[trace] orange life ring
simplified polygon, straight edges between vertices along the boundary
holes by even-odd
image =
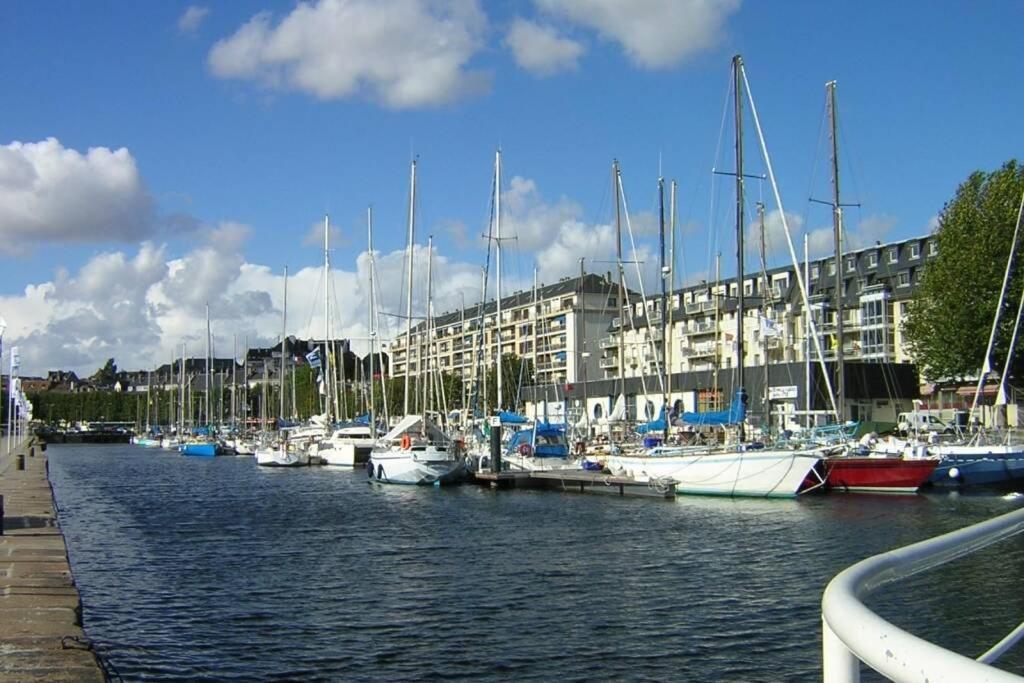
[[[401,448],[407,450],[411,447],[411,437],[407,434],[403,434],[401,441]]]

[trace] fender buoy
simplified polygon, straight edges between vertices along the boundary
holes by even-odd
[[[408,450],[411,446],[411,437],[407,434],[403,434],[401,441],[401,449]]]
[[[525,443],[518,445],[518,450],[519,454],[525,457],[529,457],[532,452],[532,448],[530,444]]]
[[[577,455],[583,455],[585,452],[586,446],[583,441],[576,442],[576,451]]]

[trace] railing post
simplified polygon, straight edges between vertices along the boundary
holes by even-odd
[[[859,660],[833,631],[823,616],[822,622],[823,674],[823,683],[860,683],[860,664]]]

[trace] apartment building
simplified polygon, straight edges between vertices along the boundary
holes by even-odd
[[[937,255],[937,243],[931,235],[863,248],[843,254],[838,263],[831,256],[801,264],[801,274],[807,281],[809,310],[805,305],[792,264],[748,276],[686,287],[667,296],[668,316],[664,315],[660,295],[637,301],[610,322],[606,335],[599,340],[602,380],[671,377],[676,388],[690,386],[692,377],[701,377],[706,385],[723,386],[739,364],[738,296],[742,285],[745,302],[743,333],[744,365],[752,400],[764,394],[763,414],[776,409],[800,410],[808,405],[802,385],[814,386],[811,406],[825,411],[824,396],[828,394],[820,377],[809,382],[801,366],[808,358],[834,364],[840,343],[848,366],[846,377],[874,377],[857,383],[856,397],[847,383],[848,417],[888,419],[907,407],[916,390],[903,367],[913,362],[900,329],[923,266]],[[674,398],[684,400],[686,410],[721,408],[728,402],[730,394],[708,386]],[[777,386],[765,386],[757,368],[789,366],[789,376],[800,375],[804,379]],[[643,419],[650,396],[641,388],[631,413]],[[611,398],[588,399],[588,409],[606,413],[611,407]],[[857,367],[867,362],[892,366],[888,372]],[[836,306],[836,267],[840,268],[841,298]],[[836,320],[840,314],[843,324],[841,340]],[[782,406],[769,406],[771,393]]]
[[[523,291],[501,298],[501,323],[497,320],[497,305],[495,301],[438,316],[433,319],[428,350],[427,324],[421,323],[414,327],[408,349],[405,334],[399,333],[389,346],[392,377],[415,375],[423,370],[450,373],[468,380],[476,376],[482,358],[483,366],[490,367],[497,363],[499,335],[502,355],[513,355],[533,361],[538,385],[560,385],[578,381],[583,376],[600,377],[596,350],[596,341],[606,333],[609,322],[618,308],[618,286],[607,276],[586,274],[579,277],[562,279],[557,283],[538,286],[537,292]]]

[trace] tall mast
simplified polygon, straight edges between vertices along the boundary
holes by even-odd
[[[328,425],[331,421],[331,408],[332,386],[331,380],[333,369],[331,362],[330,313],[330,301],[331,279],[329,248],[329,216],[325,213],[324,222],[324,285],[325,289],[324,306],[325,334],[324,339],[324,356],[322,360],[322,374],[326,391],[324,404]]]
[[[211,422],[210,406],[211,364],[210,319],[209,312],[209,306],[207,302],[206,307],[206,342],[205,373],[206,383],[204,400],[205,406],[205,417],[207,427]]]
[[[670,228],[669,270],[668,274],[669,282],[669,293],[674,297],[675,287],[676,241],[676,203],[677,183],[673,179],[670,186],[670,218],[669,222]],[[664,343],[666,347],[666,395],[671,401],[672,389],[671,383],[672,379],[671,369],[673,358],[673,347],[669,335],[672,329],[671,310],[664,311],[666,328]]]
[[[621,215],[620,192],[621,182],[619,165],[616,158],[613,162],[613,194],[615,198],[616,253],[616,263],[618,275],[617,317],[619,321],[618,342],[618,349],[617,349],[620,384],[619,388],[624,400],[625,388],[625,347],[624,336],[625,332],[623,307],[625,302],[624,271],[622,261]]]
[[[664,189],[664,178],[659,176],[658,181],[659,213],[659,224],[660,274],[661,293],[660,306],[662,321],[661,325],[662,337],[662,346],[661,369],[662,373],[661,384],[663,393],[662,408],[665,425],[663,436],[667,442],[669,421],[667,407],[668,402],[667,381],[668,370],[667,365],[667,349],[669,345],[669,340],[667,334],[667,322],[668,318],[667,301],[667,281],[668,273],[666,269],[666,257]]]
[[[426,282],[427,300],[424,335],[425,349],[424,360],[420,369],[422,376],[422,413],[426,415],[428,408],[428,398],[430,393],[431,379],[431,366],[432,352],[431,345],[432,341],[431,326],[432,264],[432,234],[428,237],[427,256],[427,278]]]
[[[410,369],[412,356],[411,340],[412,336],[412,296],[413,274],[413,247],[415,232],[414,213],[416,177],[416,163],[415,159],[411,162],[409,203],[408,210],[408,229],[406,267],[407,278],[406,289],[406,355],[403,410],[405,415],[409,415],[409,408],[411,373]]]
[[[495,153],[495,228],[496,250],[496,323],[497,345],[497,411],[501,411],[503,407],[503,378],[502,355],[502,327],[501,256],[501,153],[500,148]]]
[[[805,418],[805,427],[809,429],[811,426],[811,397],[810,393],[811,381],[810,375],[811,333],[811,312],[809,307],[805,307],[804,316],[804,379],[805,409],[806,413]],[[809,235],[805,231],[803,244],[804,250],[804,283],[809,283]]]
[[[759,239],[761,272],[763,276],[762,290],[762,298],[765,303],[762,308],[761,314],[766,322],[759,321],[759,329],[761,334],[762,350],[763,382],[762,393],[762,406],[765,424],[770,426],[769,377],[768,354],[768,337],[763,333],[767,330],[770,289],[768,285],[766,262],[765,215],[765,205],[759,201],[756,206],[759,220]]]
[[[744,363],[745,359],[744,340],[744,323],[745,309],[744,286],[744,193],[742,127],[742,85],[741,81],[742,59],[739,54],[733,57],[734,83],[735,150],[736,168],[736,228],[737,250],[737,353],[738,357],[737,368],[737,382],[739,391],[745,391]],[[739,438],[741,442],[744,438],[744,424],[741,420],[739,424]]]
[[[369,297],[368,306],[368,328],[370,341],[369,356],[369,419],[371,430],[371,436],[377,437],[374,404],[375,393],[374,388],[374,362],[375,342],[374,297],[374,266],[372,240],[372,206],[368,206],[367,213],[368,253],[369,258],[368,279],[368,293]]]
[[[536,424],[538,374],[537,369],[539,360],[538,337],[539,308],[538,305],[538,271],[535,265],[533,276],[532,319],[532,344],[534,363],[533,393],[534,419]]]
[[[236,407],[237,398],[236,394],[237,388],[237,334],[233,334],[232,364],[231,383],[231,404],[230,413],[232,430],[237,432]]]
[[[287,297],[288,267],[284,266],[284,293],[282,323],[281,355],[279,385],[280,392],[279,403],[279,419],[283,422],[285,418],[285,382],[286,364],[285,360],[286,354],[287,307]]]
[[[842,268],[842,207],[840,201],[840,184],[838,150],[836,95],[835,90],[836,80],[826,83],[832,147],[833,221],[835,260],[834,302],[836,321],[836,383],[838,422],[845,422],[845,388],[843,338],[844,334],[843,313]]]

